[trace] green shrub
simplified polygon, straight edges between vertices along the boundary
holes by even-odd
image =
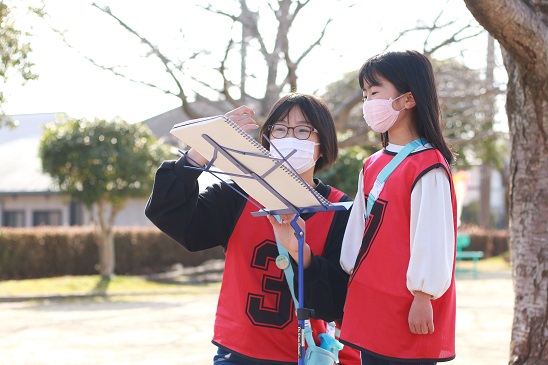
[[[0,280],[34,278],[70,275],[93,275],[98,273],[98,248],[93,229],[89,227],[48,227],[26,228],[9,228],[1,227],[0,232]],[[190,252],[154,227],[115,228],[116,273],[122,275],[139,275],[162,271],[177,263],[187,266],[197,266],[209,259],[225,257],[221,248],[217,248],[194,253]]]
[[[474,226],[468,225],[470,226],[464,226],[459,229],[459,233],[464,233],[470,235],[470,245],[463,250],[466,251],[484,251],[484,258],[487,258],[502,255],[508,252],[508,235],[507,230],[487,230]]]
[[[94,275],[98,273],[98,248],[93,229],[89,227],[58,227],[12,228],[1,227],[0,232],[0,280],[36,278],[70,275]],[[164,271],[173,265],[179,263],[186,267],[197,266],[210,259],[224,259],[223,250],[219,247],[199,252],[190,252],[154,227],[124,227],[115,229],[116,273],[120,275],[140,275]],[[507,230],[483,230],[474,226],[464,226],[458,231],[470,235],[471,243],[465,250],[484,251],[484,258],[503,255],[508,251]]]

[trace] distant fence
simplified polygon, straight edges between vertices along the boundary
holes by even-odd
[[[0,280],[35,278],[69,275],[98,275],[98,246],[92,227],[50,227],[28,228],[9,228],[1,227],[0,232]],[[160,272],[176,264],[181,264],[185,267],[198,266],[209,259],[224,259],[224,251],[219,247],[199,252],[190,252],[154,227],[149,228],[131,227],[131,228],[115,228],[115,244],[116,260],[115,273],[121,275],[142,275]]]

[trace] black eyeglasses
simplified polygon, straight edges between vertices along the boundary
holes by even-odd
[[[293,127],[289,127],[286,125],[278,123],[274,123],[268,128],[272,137],[278,139],[285,138],[288,134],[290,129],[292,129],[294,137],[300,140],[305,140],[309,138],[312,132],[319,132],[315,128],[305,125],[300,125]]]

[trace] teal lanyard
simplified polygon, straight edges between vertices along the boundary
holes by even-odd
[[[335,334],[337,331],[335,322],[326,323],[328,327],[332,327],[335,333],[331,335],[323,334],[319,334],[320,342],[319,350],[314,340],[311,326],[309,320],[305,320],[304,329],[304,337],[309,348],[305,351],[307,359],[309,351],[329,351],[331,356],[334,356],[334,362],[338,364],[339,363],[338,352],[344,347],[339,341],[335,339]],[[279,253],[276,259],[276,263],[277,267],[284,271],[285,277],[295,304],[295,308],[299,308],[299,303],[295,296],[293,283],[294,273],[290,260],[288,251],[281,244],[274,233],[276,240]],[[273,216],[280,222],[281,218],[277,215]],[[299,278],[303,280],[305,278]]]
[[[372,188],[368,196],[367,202],[365,219],[368,219],[371,213],[372,208],[375,202],[380,195],[386,181],[391,174],[406,157],[413,151],[418,147],[426,144],[428,142],[426,140],[421,138],[413,141],[407,144],[381,171],[378,175]]]
[[[280,269],[284,271],[285,277],[295,304],[295,308],[299,308],[299,304],[296,298],[294,291],[294,284],[293,286],[294,278],[294,272],[289,258],[289,254],[285,247],[280,244],[275,234],[275,236],[279,253],[278,257],[276,259],[276,264]],[[279,221],[277,222],[281,222],[281,219],[279,215],[273,215]]]

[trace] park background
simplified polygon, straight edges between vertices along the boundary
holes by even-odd
[[[68,198],[41,168],[38,147],[45,123],[101,119],[117,124],[121,119],[132,125],[146,125],[150,130],[150,149],[176,143],[167,132],[174,123],[191,118],[223,113],[242,102],[256,108],[259,123],[274,99],[291,89],[321,95],[331,106],[337,120],[341,146],[341,162],[321,178],[353,194],[361,160],[379,147],[378,138],[365,128],[359,106],[361,91],[357,89],[356,71],[365,59],[386,49],[415,48],[429,55],[436,67],[448,139],[460,155],[455,170],[467,172],[469,183],[463,209],[461,229],[475,238],[470,249],[499,254],[499,247],[507,247],[502,257],[508,262],[508,197],[511,150],[505,94],[508,78],[498,44],[476,21],[462,1],[426,1],[414,4],[403,2],[380,3],[349,1],[312,1],[230,2],[212,5],[204,1],[185,2],[161,1],[152,6],[144,1],[127,2],[117,1],[97,3],[61,1],[21,3],[2,1],[13,11],[11,17],[18,28],[27,31],[19,39],[30,44],[27,67],[15,67],[5,73],[2,106],[6,121],[0,130],[1,170],[0,190],[2,225],[39,226],[34,239],[27,239],[28,246],[41,247],[36,252],[60,252],[69,240],[55,239],[56,244],[44,245],[45,237],[59,237],[58,231],[44,235],[44,225],[92,225],[98,222],[98,205],[94,202],[86,209],[78,199]],[[182,262],[189,254],[151,229],[144,232],[159,238],[143,240],[137,238],[144,226],[151,226],[141,213],[149,191],[144,190],[128,199],[115,218],[113,232],[125,237],[125,243],[117,244],[116,258],[139,257],[129,266],[138,271],[145,259],[147,271],[163,271],[171,264],[149,254],[159,247],[181,251],[170,258]],[[61,270],[77,270],[82,267],[59,255],[46,255],[46,263],[60,263]],[[99,274],[102,264],[97,254],[85,249],[90,260],[84,267]],[[283,27],[291,16],[276,18],[283,11],[294,12],[295,20],[288,29]],[[172,148],[154,156],[177,158]],[[17,264],[27,276],[31,271],[24,269],[30,260],[22,260]],[[14,256],[4,246],[3,259],[13,261]],[[156,249],[134,250],[143,241]],[[257,24],[257,28],[239,26],[244,20]],[[40,11],[28,12],[25,7],[28,3],[38,7]],[[123,263],[116,262],[109,275],[124,267]],[[6,228],[1,236],[21,233]],[[86,237],[92,247],[101,241]],[[126,233],[127,226],[135,226],[132,233]],[[30,69],[38,79],[27,74]]]

